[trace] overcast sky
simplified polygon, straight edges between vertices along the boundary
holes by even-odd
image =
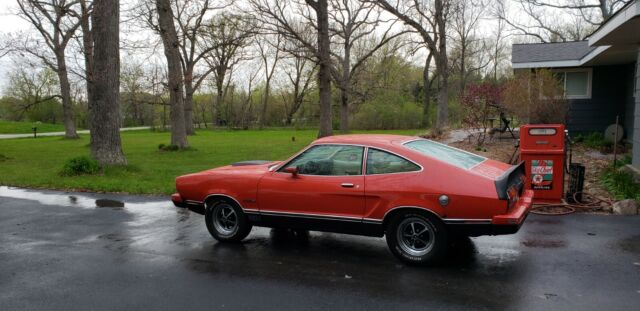
[[[27,22],[18,17],[13,14],[15,7],[15,2],[11,0],[0,0],[0,32],[4,33],[8,33],[28,29],[29,25]],[[10,60],[7,58],[2,58],[0,61],[0,94],[6,85],[6,75],[8,70],[11,66]]]
[[[0,38],[5,34],[18,32],[23,30],[30,31],[31,27],[29,23],[14,15],[17,5],[14,0],[0,0]],[[142,39],[157,42],[156,35],[149,31],[143,30],[139,28],[132,31],[124,28],[129,27],[132,23],[127,23],[121,27],[122,32],[121,39],[125,42],[131,42],[135,39]],[[16,66],[22,65],[17,57],[6,57],[0,60],[0,94],[4,92],[7,84],[7,73]],[[493,28],[495,21],[490,18],[488,12],[486,12],[477,35],[486,38],[492,36]],[[148,58],[151,49],[145,52],[141,50],[135,50],[128,55],[122,54],[123,63],[135,61],[140,62],[149,62]],[[520,7],[510,4],[507,8],[512,19],[515,16],[522,16],[519,12]],[[135,2],[134,0],[121,0],[122,5],[121,14],[126,17],[126,8]],[[423,52],[413,56],[412,60],[422,64],[421,58],[425,56]],[[570,17],[566,15],[560,17],[555,14],[544,15],[548,18],[564,19]],[[523,37],[514,36],[507,39],[523,41]],[[161,51],[156,51],[157,58],[162,58]],[[128,53],[125,49],[122,53]],[[246,64],[250,68],[252,64]],[[237,78],[241,79],[242,74]],[[152,36],[154,40],[149,40]],[[513,3],[515,1],[507,1]],[[508,52],[510,55],[510,47]]]

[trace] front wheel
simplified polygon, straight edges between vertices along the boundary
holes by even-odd
[[[247,220],[245,215],[240,207],[233,203],[223,200],[217,200],[207,205],[205,215],[206,226],[210,234],[217,240],[223,242],[237,242],[243,240],[250,232],[252,227]]]
[[[402,212],[391,219],[386,231],[386,241],[391,252],[398,258],[406,263],[424,265],[437,263],[443,259],[446,251],[447,241],[447,237],[445,228],[442,222],[435,218],[418,212]]]

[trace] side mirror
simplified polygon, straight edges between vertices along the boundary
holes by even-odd
[[[284,172],[292,174],[292,177],[297,177],[298,175],[298,168],[296,167],[288,167],[284,169]]]

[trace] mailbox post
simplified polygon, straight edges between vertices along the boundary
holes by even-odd
[[[565,141],[565,127],[561,124],[543,124],[541,125],[522,125],[520,128],[520,140],[521,160],[525,162],[525,168],[527,179],[525,188],[534,190],[534,202],[557,203],[563,199],[564,191]]]

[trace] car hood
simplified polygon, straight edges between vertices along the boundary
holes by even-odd
[[[269,168],[280,163],[280,161],[271,161],[255,160],[247,161],[237,162],[230,165],[219,167],[204,171],[203,173],[216,173],[220,172],[229,173],[233,172],[256,173],[261,173],[268,172]]]

